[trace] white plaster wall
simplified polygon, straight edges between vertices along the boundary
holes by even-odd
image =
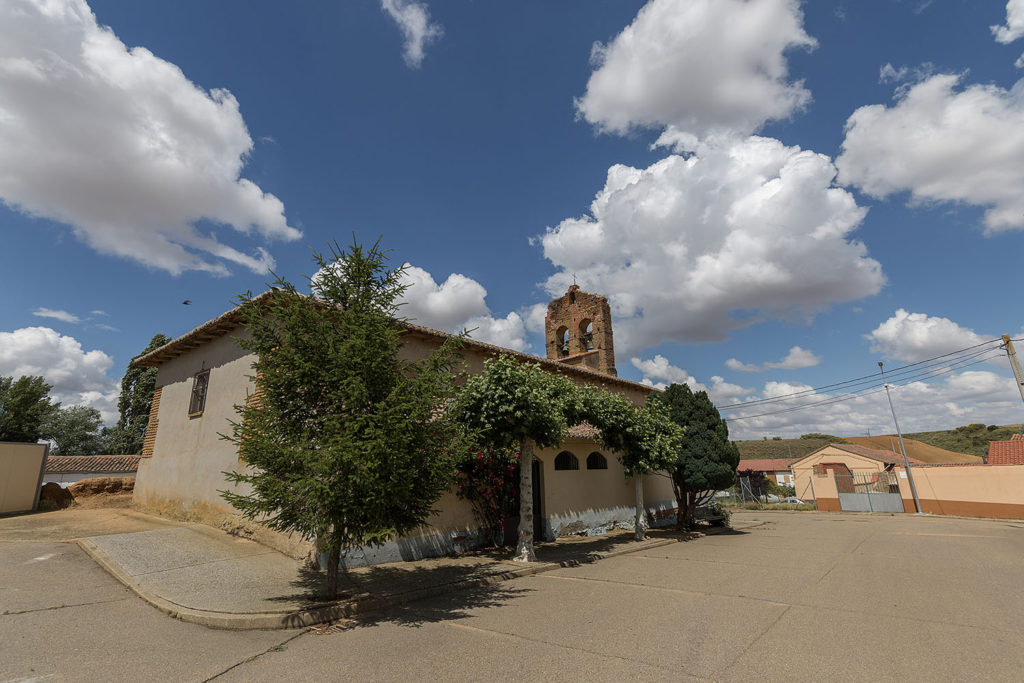
[[[253,358],[238,346],[234,335],[226,335],[161,365],[157,373],[156,385],[162,388],[153,458],[140,460],[133,500],[143,505],[159,500],[173,500],[187,506],[199,502],[227,509],[228,505],[217,491],[228,488],[224,472],[237,470],[239,464],[236,446],[219,435],[231,433],[230,421],[239,419],[234,406],[244,404],[254,385],[250,380]],[[202,416],[190,418],[188,414],[194,374],[209,369],[210,375],[206,403]]]
[[[615,453],[602,449],[595,441],[580,439],[568,439],[557,448],[539,450],[535,456],[541,464],[541,485],[543,492],[541,511],[548,539],[579,532],[591,535],[605,533],[614,528],[634,528],[635,486],[632,478],[627,478]],[[656,474],[644,475],[644,507],[651,513],[676,506],[669,477]],[[554,470],[554,459],[562,451],[570,451],[579,460],[580,470]],[[594,450],[605,456],[608,466],[606,470],[586,470],[586,458]]]

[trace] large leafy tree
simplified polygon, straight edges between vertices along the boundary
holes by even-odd
[[[102,452],[105,447],[104,440],[101,435],[101,414],[97,409],[85,406],[70,406],[53,410],[43,424],[41,430],[43,437],[55,443],[51,453],[57,455],[94,455]]]
[[[0,377],[0,441],[23,442],[36,443],[43,435],[43,425],[60,405],[50,401],[49,392],[52,387],[40,376],[22,376],[15,380],[11,377]]]
[[[693,392],[687,384],[672,384],[662,393],[652,393],[648,398],[649,403],[663,407],[672,421],[686,430],[686,436],[669,469],[678,506],[677,525],[681,528],[692,526],[695,508],[713,492],[731,486],[735,480],[736,469],[739,462],[739,451],[729,439],[727,426],[705,391]]]
[[[505,354],[485,361],[483,372],[469,377],[461,391],[458,414],[463,423],[483,442],[495,448],[510,448],[520,443],[519,471],[520,475],[520,516],[517,547],[514,560],[527,562],[534,561],[532,468],[534,449],[557,446],[562,440],[569,425],[575,423],[581,416],[580,396],[575,385],[565,377],[544,372],[538,364],[519,362]]]
[[[584,416],[599,432],[600,441],[604,447],[615,452],[626,476],[633,478],[635,490],[635,508],[634,527],[636,540],[645,540],[644,523],[643,475],[672,467],[677,454],[684,444],[684,430],[671,420],[665,408],[660,403],[650,403],[639,407],[635,406],[623,396],[600,390],[584,391],[582,399]]]
[[[118,402],[119,418],[116,426],[108,432],[106,448],[110,453],[121,454],[138,454],[142,452],[156,380],[157,368],[142,368],[130,362],[121,382],[121,391]],[[148,353],[169,342],[169,338],[162,334],[153,336],[146,348],[141,351],[140,356]]]
[[[326,593],[330,598],[337,594],[340,551],[346,548],[383,543],[424,523],[441,494],[453,484],[457,462],[465,457],[462,433],[449,408],[455,394],[454,366],[459,339],[454,337],[421,362],[400,361],[402,327],[396,323],[396,302],[404,290],[400,269],[388,269],[386,253],[376,245],[367,250],[356,244],[343,251],[334,243],[328,256],[313,254],[319,272],[309,281],[313,297],[301,295],[291,283],[278,279],[269,293],[259,296],[243,295],[238,299],[247,333],[238,343],[257,357],[253,365],[259,399],[237,407],[241,417],[228,438],[237,444],[246,470],[227,474],[227,480],[248,486],[221,494],[247,518],[315,540],[328,555]]]

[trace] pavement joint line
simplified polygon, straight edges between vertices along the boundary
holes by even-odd
[[[893,614],[876,611],[846,608],[795,601],[782,602],[756,596],[731,594],[663,587],[649,584],[640,584],[608,579],[596,579],[589,577],[561,576],[553,575],[542,578],[585,582],[606,583],[633,587],[640,589],[648,589],[712,597],[749,600],[787,608],[786,611],[793,607],[826,610],[838,613],[852,614],[864,616],[900,619],[934,625],[939,625],[963,628],[982,629],[997,633],[1020,634],[1024,633],[1024,629],[1007,629],[984,625],[979,625],[954,621],[931,619],[925,619],[904,614]]]
[[[771,629],[775,627],[782,618],[789,612],[793,605],[789,604],[784,610],[756,636],[752,638],[745,648],[730,662],[716,671],[712,676],[719,674],[730,668],[743,658],[759,640],[761,640]]]
[[[441,622],[444,626],[503,636],[532,643],[538,643],[559,648],[565,650],[580,652],[590,655],[618,660],[633,664],[637,664],[670,672],[674,674],[680,673],[679,669],[667,667],[647,661],[590,649],[582,647],[569,645],[536,638],[532,638],[521,634],[486,628],[455,622]],[[684,675],[696,678],[702,678],[695,674],[683,672]]]
[[[872,533],[863,538],[854,546],[852,550],[839,554],[836,558],[836,560],[814,583],[815,587],[821,585],[821,582],[828,578],[828,577],[843,560],[845,558],[855,553],[870,539],[878,534]]]
[[[750,600],[787,608],[792,607],[794,603],[782,602],[754,596],[740,595],[674,588],[647,584],[631,583],[619,580],[605,579],[595,579],[591,577],[549,576],[544,578],[560,580],[613,584],[633,587],[641,590],[648,589],[666,592],[713,597]]]
[[[232,665],[212,676],[203,680],[203,683],[208,683],[218,678],[239,667],[257,660],[261,657],[270,653],[280,651],[289,643],[307,634],[304,630],[297,633],[292,635],[280,642],[267,648],[263,651],[251,656]]]
[[[135,574],[131,576],[148,576],[170,571],[176,571],[188,567],[209,565],[241,559],[266,555],[280,554],[273,550],[268,550],[265,552],[261,552],[249,554],[245,554],[233,557],[212,560],[187,564],[146,572],[142,572]]]
[[[93,601],[83,603],[65,604],[39,608],[15,611],[8,611],[0,612],[0,617],[21,615],[26,614],[39,612],[54,611],[74,607],[80,607],[124,601],[128,597],[120,597],[106,600]]]
[[[903,614],[892,614],[883,612],[839,607],[828,605],[818,605],[800,602],[787,603],[791,607],[796,607],[819,610],[825,610],[837,613],[850,614],[875,618],[883,618],[916,622],[924,624],[961,628],[985,630],[994,633],[1020,635],[1024,634],[1024,629],[1004,629],[990,626],[943,620],[922,618]]]
[[[368,612],[378,612],[392,607],[465,589],[486,586],[513,579],[565,568],[684,541],[689,539],[666,538],[650,540],[633,547],[593,554],[582,560],[531,563],[519,568],[397,593],[358,596],[354,599],[306,609],[240,613],[201,609],[180,605],[147,589],[88,538],[80,538],[75,541],[99,565],[149,604],[173,618],[219,629],[240,630],[300,628],[351,617]],[[698,538],[726,532],[729,526],[704,531]],[[200,532],[215,536],[224,532],[214,529],[199,528]],[[765,521],[732,529],[737,531],[762,526]],[[195,528],[203,525],[188,525]]]
[[[718,565],[739,566],[748,567],[753,566],[749,563],[720,560],[707,560],[696,558],[674,558],[669,556],[659,555],[638,555],[632,559],[655,560],[665,560],[687,562],[694,562],[706,564]],[[794,570],[807,568],[807,565],[797,565],[795,566],[777,566],[773,568],[785,570]]]

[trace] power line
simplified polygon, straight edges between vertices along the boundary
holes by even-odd
[[[854,392],[829,396],[819,401],[812,402],[768,412],[751,415],[728,417],[727,421],[731,422],[787,413],[814,407],[834,404],[883,392],[885,387],[877,384]],[[896,386],[906,386],[913,382],[926,380],[921,378],[934,379],[980,363],[987,362],[999,356],[993,355],[988,357],[955,367],[948,367],[923,373],[912,378],[904,378],[909,380],[902,384],[896,384]]]
[[[803,395],[813,394],[823,390],[862,384],[870,384],[878,381],[878,375],[872,374],[843,381],[777,396],[718,406],[719,411],[732,410],[743,407],[776,402]],[[990,340],[972,346],[899,367],[890,373],[889,377],[899,377],[909,372],[919,372],[922,368],[916,367],[928,364],[928,366],[942,365],[949,362],[948,358],[1002,340]],[[964,358],[972,358],[995,349],[984,349]],[[957,359],[954,363],[965,359]]]
[[[788,394],[726,405],[718,407],[719,411],[752,405],[775,402],[802,395],[812,394],[825,389],[841,387],[847,385],[851,387],[861,384],[870,384],[878,381],[878,374],[866,376],[809,389],[799,391]],[[937,365],[943,365],[950,362],[949,360],[939,360],[977,348],[978,345],[914,363],[898,368],[890,375],[896,377],[902,376],[909,372],[917,372],[921,370],[918,366],[933,367]],[[984,349],[951,362],[955,363],[965,359],[975,357],[994,349]]]

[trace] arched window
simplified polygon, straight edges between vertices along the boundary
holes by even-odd
[[[587,468],[589,470],[604,470],[608,469],[607,460],[600,452],[593,452],[588,455],[586,462]]]
[[[579,462],[575,455],[568,451],[561,451],[556,457],[554,461],[554,470],[579,470]]]
[[[567,327],[563,326],[559,328],[556,336],[558,347],[558,351],[561,356],[568,356],[570,352],[569,345],[569,332]]]
[[[588,351],[593,350],[594,346],[593,337],[593,323],[589,319],[585,319],[580,323],[579,330],[579,336],[581,351]]]

